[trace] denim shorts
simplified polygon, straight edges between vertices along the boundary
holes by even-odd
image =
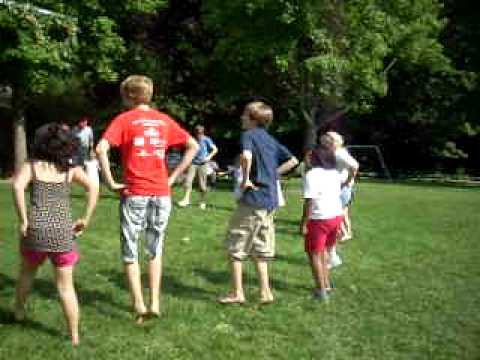
[[[123,197],[120,204],[121,247],[121,253],[124,262],[134,262],[138,261],[138,241],[140,233],[145,229],[145,242],[144,247],[145,251],[150,258],[154,258],[162,255],[164,235],[168,222],[171,210],[171,198],[168,196],[148,196],[132,195]]]
[[[353,186],[345,186],[341,189],[340,200],[341,198],[342,208],[345,208],[349,206],[353,200],[354,190]]]

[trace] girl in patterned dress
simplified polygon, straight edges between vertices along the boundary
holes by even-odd
[[[33,157],[22,166],[13,179],[13,189],[16,207],[20,222],[19,232],[20,236],[20,249],[22,260],[16,290],[15,317],[18,322],[25,319],[25,304],[38,268],[48,256],[54,266],[56,284],[73,345],[77,345],[79,341],[78,325],[79,319],[78,301],[73,282],[73,269],[79,258],[74,238],[82,232],[88,225],[95,208],[98,195],[98,186],[89,178],[81,167],[74,167],[71,160],[78,144],[69,130],[57,123],[49,123],[38,129],[35,134]],[[73,181],[87,189],[87,204],[84,216],[76,221],[72,220],[70,208],[70,185]],[[30,184],[30,201],[27,213],[24,191]]]

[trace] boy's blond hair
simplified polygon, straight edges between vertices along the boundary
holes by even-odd
[[[140,75],[130,75],[122,82],[120,87],[120,91],[122,98],[132,105],[148,104],[151,102],[153,94],[153,81],[149,77]]]
[[[247,104],[245,108],[247,114],[251,120],[255,121],[258,125],[263,126],[268,126],[273,120],[273,112],[272,108],[268,105],[261,101],[254,101]]]
[[[344,141],[343,136],[338,133],[334,131],[329,131],[325,134],[328,136],[332,139],[334,144],[336,148],[340,148],[343,147],[344,143]]]

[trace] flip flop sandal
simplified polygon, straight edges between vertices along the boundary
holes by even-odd
[[[227,296],[220,298],[217,301],[221,304],[228,305],[233,304],[237,304],[241,305],[245,303],[245,299],[240,299],[233,296],[227,295]]]

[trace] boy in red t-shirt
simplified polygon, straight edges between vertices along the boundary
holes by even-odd
[[[121,191],[122,195],[120,208],[121,230],[121,251],[137,322],[141,323],[147,314],[160,315],[161,260],[164,235],[171,209],[170,187],[178,176],[189,166],[199,147],[196,141],[169,116],[150,107],[153,91],[153,81],[146,76],[132,75],[123,81],[120,88],[122,99],[130,108],[113,119],[96,148],[104,176],[111,189]],[[138,235],[145,229],[145,249],[149,256],[149,270],[150,304],[148,311],[144,303],[138,259]],[[119,147],[123,171],[124,183],[117,183],[112,176],[108,155],[109,147]],[[167,169],[166,154],[169,147],[185,147],[185,152],[181,161],[169,176]]]

